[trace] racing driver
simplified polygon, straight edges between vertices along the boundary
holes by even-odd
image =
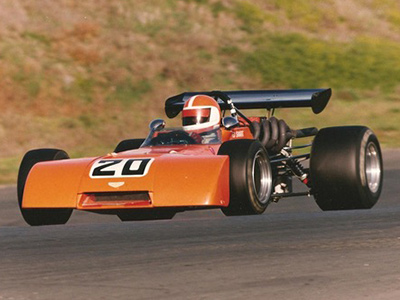
[[[220,128],[221,116],[221,110],[216,100],[209,96],[205,95],[194,95],[185,102],[182,112],[182,122],[183,128],[197,143],[208,144],[219,143],[221,139],[221,132]]]

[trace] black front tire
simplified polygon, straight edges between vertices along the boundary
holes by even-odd
[[[17,187],[19,208],[25,221],[31,226],[50,225],[65,224],[69,219],[72,213],[72,209],[58,209],[60,208],[39,209],[33,208],[27,209],[22,207],[23,194],[28,175],[33,166],[37,163],[45,161],[68,159],[69,157],[65,151],[57,149],[38,149],[27,152],[22,160],[19,170]]]
[[[368,209],[374,206],[378,200],[382,190],[383,174],[382,154],[378,140],[374,133],[369,128],[362,126],[345,126],[341,127],[333,127],[325,128],[319,131],[313,142],[310,160],[310,167],[312,190],[317,204],[323,210],[338,210],[361,209]]]
[[[260,142],[255,140],[234,140],[223,143],[219,150],[218,155],[228,155],[230,167],[230,202],[227,208],[222,208],[223,213],[228,216],[241,215],[249,215],[262,214],[265,210],[270,202],[272,190],[272,173],[271,166],[267,152]]]
[[[120,142],[115,149],[114,152],[117,153],[125,151],[137,149],[143,144],[144,140],[145,139],[128,139]]]

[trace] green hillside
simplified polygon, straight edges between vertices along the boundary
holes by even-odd
[[[233,0],[163,1],[159,0],[89,1],[62,0],[54,1],[15,0],[0,2],[0,102],[2,109],[0,124],[0,182],[15,182],[17,166],[24,152],[32,148],[55,147],[64,149],[73,156],[99,155],[111,151],[122,138],[143,137],[152,118],[164,116],[163,107],[167,96],[191,90],[234,89],[309,88],[332,87],[334,92],[331,102],[322,114],[313,116],[309,109],[286,110],[278,111],[278,117],[284,118],[291,127],[351,124],[366,124],[374,130],[385,148],[400,146],[400,2],[396,0],[268,0],[237,1]]]

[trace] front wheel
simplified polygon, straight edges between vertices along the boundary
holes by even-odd
[[[219,150],[218,155],[228,155],[230,163],[230,202],[228,207],[222,209],[223,213],[228,216],[237,215],[247,215],[262,214],[267,207],[270,201],[272,190],[272,171],[268,155],[265,149],[258,140],[235,140],[223,143]]]
[[[368,128],[363,126],[344,126],[342,127],[333,127],[325,128],[319,131],[313,142],[310,161],[310,167],[312,190],[317,204],[323,210],[369,209],[375,205],[378,200],[382,190],[383,174],[383,168],[381,150],[378,140],[374,133]]]
[[[72,213],[72,209],[56,208],[31,208],[27,209],[22,207],[23,197],[26,181],[30,171],[36,163],[55,160],[68,159],[69,157],[65,151],[56,149],[35,149],[37,150],[32,150],[26,153],[22,161],[19,169],[17,190],[18,192],[18,202],[20,210],[25,221],[31,226],[48,225],[65,224],[69,219]]]

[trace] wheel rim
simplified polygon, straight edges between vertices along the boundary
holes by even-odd
[[[381,167],[379,154],[375,144],[373,143],[369,143],[367,147],[366,156],[366,173],[367,183],[369,188],[371,192],[376,193],[378,190],[380,186],[381,176]]]
[[[272,176],[270,166],[265,158],[265,157],[261,150],[256,153],[254,157],[252,165],[252,171],[253,187],[259,201],[263,204],[268,202],[270,197],[272,184]]]

